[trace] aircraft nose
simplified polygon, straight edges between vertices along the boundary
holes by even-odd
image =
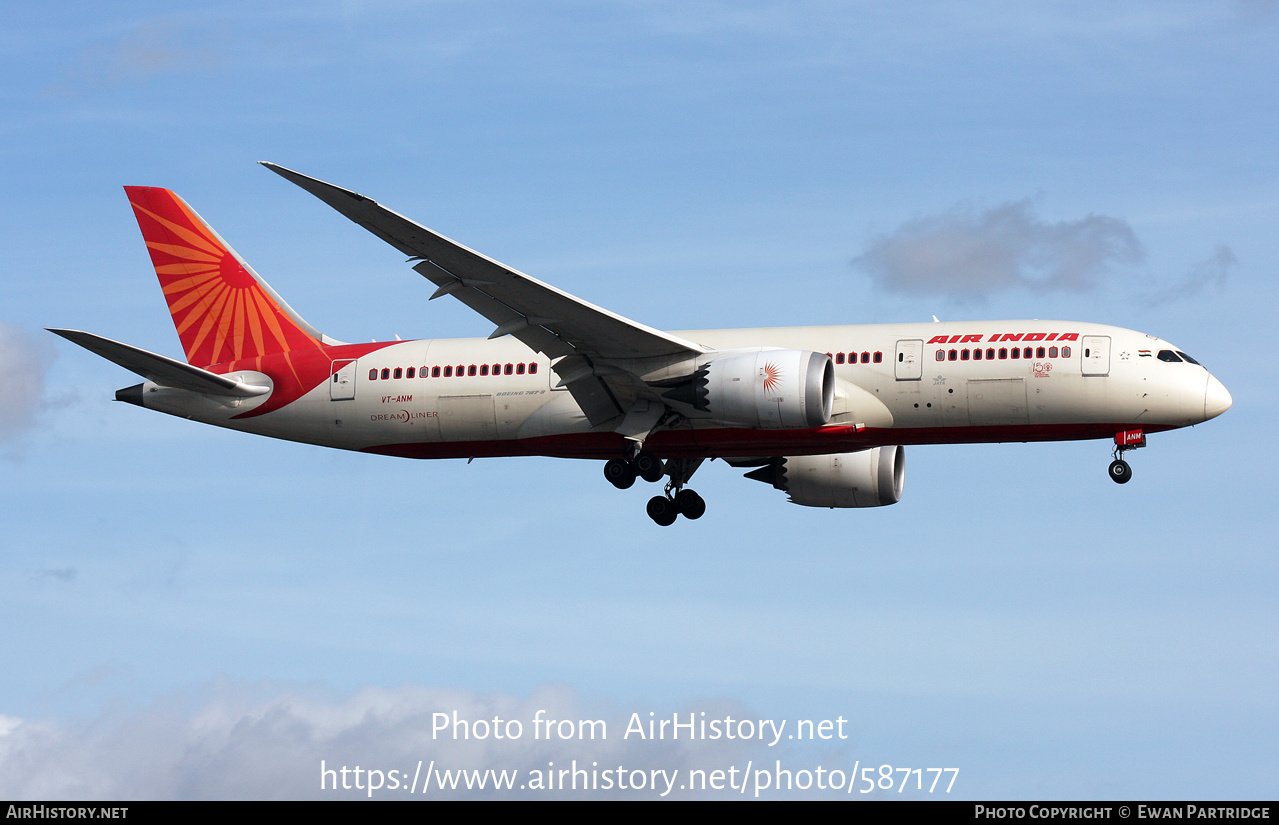
[[[1232,396],[1220,381],[1213,376],[1209,375],[1205,391],[1205,403],[1204,410],[1205,420],[1215,418],[1230,408],[1233,402]]]

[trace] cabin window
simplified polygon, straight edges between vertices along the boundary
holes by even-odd
[[[986,351],[986,359],[991,360],[995,359],[995,350],[992,348],[988,348]]]
[[[438,366],[434,366],[431,371],[431,377],[436,378],[441,377],[441,368]]]
[[[513,375],[513,364],[507,363],[504,367],[504,375]]]
[[[1020,359],[1020,348],[1012,348],[1010,353],[1012,359]]]
[[[487,376],[489,373],[489,364],[482,364],[479,369],[480,375],[483,376]]]
[[[381,370],[381,379],[385,380],[389,379],[390,372],[389,368],[385,368]]]
[[[1028,359],[1032,358],[1032,348],[1027,347],[1023,349],[1023,358]]]
[[[845,364],[845,354],[842,352],[835,354],[835,360],[837,364]]]
[[[873,357],[874,363],[882,363],[882,352],[878,351],[875,352]]]
[[[537,363],[530,363],[528,369],[528,374],[536,374],[538,367]]]
[[[393,372],[393,376],[395,379],[399,379],[403,378],[403,368],[395,368]]]
[[[526,363],[521,363],[517,365],[516,372],[521,375],[525,374],[526,367]]]
[[[377,369],[370,369],[369,374],[369,380],[377,380]]]
[[[965,349],[960,352],[960,358],[965,361],[970,359],[970,351],[967,349]]]
[[[945,361],[945,352],[939,348],[936,352],[936,361]]]
[[[973,360],[982,360],[983,355],[983,351],[980,349],[975,349],[973,352]]]
[[[861,363],[868,363],[870,359],[870,352],[863,352],[861,355]]]
[[[1064,346],[1062,349],[1062,357],[1067,358],[1071,357],[1071,348],[1068,346]]]
[[[468,376],[473,376],[477,375],[477,369],[476,365],[469,365],[467,371]]]
[[[1054,346],[1049,348],[1048,353],[1049,358],[1057,358],[1059,354],[1058,348]]]
[[[444,366],[444,377],[452,377],[453,366]]]
[[[958,358],[958,351],[953,349],[948,351],[948,361],[956,361]]]

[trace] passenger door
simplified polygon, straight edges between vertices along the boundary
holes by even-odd
[[[895,367],[895,376],[898,381],[909,380],[919,381],[922,377],[922,363],[923,343],[922,339],[907,339],[898,341],[896,346]]]
[[[355,398],[355,384],[357,372],[357,360],[333,362],[333,372],[330,384],[331,400],[350,400]]]
[[[1082,372],[1083,376],[1107,376],[1109,372],[1110,360],[1110,338],[1106,336],[1083,336],[1081,342]]]

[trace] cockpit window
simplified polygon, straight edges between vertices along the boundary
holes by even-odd
[[[1165,362],[1175,363],[1176,362],[1181,362],[1182,359],[1178,357],[1178,355],[1171,350],[1160,350],[1157,355],[1158,359]]]
[[[1199,365],[1199,362],[1194,359],[1185,353],[1181,351],[1176,351],[1179,356],[1187,362],[1192,364]]]

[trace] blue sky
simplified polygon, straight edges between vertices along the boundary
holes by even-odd
[[[668,768],[781,760],[789,767],[956,767],[958,798],[1274,798],[1278,733],[1274,533],[1266,511],[1276,492],[1267,337],[1276,300],[1278,4],[1224,3],[459,3],[112,3],[6,7],[0,14],[0,152],[8,194],[1,206],[0,355],[11,383],[1,406],[0,797],[317,797],[319,761],[401,768],[420,759],[499,769],[594,759]],[[312,324],[341,340],[487,335],[490,325],[460,305],[438,300],[393,250],[253,162],[266,159],[354,189],[519,269],[621,314],[661,329],[1035,317],[1106,322],[1167,337],[1204,363],[1233,392],[1235,408],[1205,426],[1152,437],[1125,488],[1107,481],[1105,443],[910,448],[904,501],[876,511],[812,511],[716,462],[698,471],[708,516],[661,531],[643,515],[644,492],[611,489],[596,463],[533,459],[414,462],[328,451],[225,432],[111,402],[133,376],[42,331],[51,326],[85,329],[175,357],[181,353],[121,185],[174,188]],[[849,740],[774,748],[716,743],[445,743],[430,737],[434,711],[530,717],[539,708],[623,725],[630,714],[702,711],[771,719],[848,718]]]

